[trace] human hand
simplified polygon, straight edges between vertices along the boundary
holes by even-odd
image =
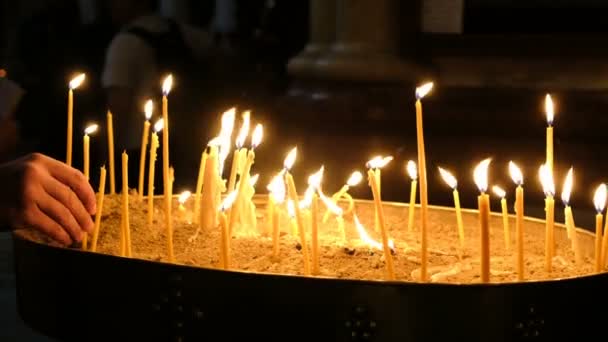
[[[0,166],[0,222],[13,228],[31,227],[48,235],[62,244],[69,245],[74,241],[81,241],[83,232],[93,232],[94,225],[91,217],[96,211],[95,193],[81,172],[61,162],[38,153],[34,153]]]

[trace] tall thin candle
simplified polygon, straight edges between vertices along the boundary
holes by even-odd
[[[539,170],[539,174],[544,192],[546,197],[545,200],[546,226],[545,249],[545,269],[548,273],[552,271],[552,260],[555,255],[554,221],[554,198],[555,188],[552,174],[547,165],[542,165]]]
[[[406,168],[407,172],[411,180],[410,191],[410,198],[408,210],[408,222],[407,231],[410,232],[413,230],[414,216],[415,212],[416,192],[418,175],[417,170],[416,163],[411,160],[407,162]]]
[[[149,229],[152,226],[154,214],[154,192],[155,170],[155,164],[157,157],[157,151],[159,144],[158,134],[163,128],[163,119],[161,118],[155,123],[154,128],[154,132],[152,133],[150,149],[149,166],[148,189],[148,198],[147,196],[148,203],[147,224]]]
[[[106,171],[105,166],[101,166],[100,175],[99,188],[97,196],[97,210],[95,216],[95,223],[90,250],[93,252],[96,252],[99,233],[100,230],[101,218],[103,212],[103,208],[105,193],[106,175]]]
[[[73,127],[73,90],[80,86],[85,79],[85,74],[83,73],[73,78],[69,83],[68,99],[67,118],[67,131],[66,154],[66,163],[69,167],[72,165],[72,149]]]
[[[489,216],[490,212],[489,197],[486,193],[488,186],[488,169],[491,159],[488,158],[479,163],[474,172],[474,180],[480,192],[478,199],[479,216],[481,237],[480,239],[481,243],[481,267],[480,271],[481,277],[481,282],[485,283],[490,281],[490,252],[489,229]]]
[[[421,100],[427,93],[431,91],[433,87],[433,83],[427,83],[422,86],[416,88],[416,100],[415,104],[416,112],[417,140],[417,144],[420,190],[421,214],[421,223],[420,227],[421,231],[421,252],[420,250],[421,255],[420,259],[421,263],[421,271],[420,275],[423,282],[428,280],[428,274],[427,270],[428,264],[428,243],[427,238],[428,203],[427,184],[426,159],[425,152],[423,128],[423,113]]]
[[[150,123],[149,121],[152,115],[153,109],[153,104],[152,100],[148,100],[145,105],[144,109],[145,115],[145,119],[143,128],[142,137],[140,157],[140,162],[138,190],[138,195],[139,201],[143,201],[144,188],[145,168],[146,154],[146,150],[148,142],[148,138],[150,127]]]
[[[516,210],[516,247],[517,251],[516,256],[516,267],[518,279],[520,281],[524,280],[525,276],[524,263],[524,200],[523,179],[523,175],[521,171],[514,162],[510,161],[509,164],[509,172],[513,182],[517,185],[516,192],[515,206]]]
[[[606,206],[607,191],[606,184],[602,184],[595,190],[594,201],[594,205],[597,212],[595,219],[596,219],[596,223],[595,228],[596,228],[595,239],[595,271],[599,273],[602,269],[601,251],[602,245],[602,236],[603,212]]]
[[[460,199],[459,193],[457,187],[457,181],[455,177],[448,171],[440,167],[439,166],[439,170],[442,178],[446,183],[453,191],[453,197],[458,229],[458,233],[460,245],[460,258],[464,257],[465,247],[465,240],[464,229],[461,210]]]
[[[115,194],[115,171],[114,148],[113,124],[113,115],[109,109],[107,112],[107,129],[108,147],[108,151],[110,182],[110,193]]]

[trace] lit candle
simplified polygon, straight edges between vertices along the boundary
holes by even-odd
[[[377,214],[379,226],[382,237],[383,250],[384,254],[387,273],[387,280],[396,280],[395,276],[392,256],[389,244],[388,232],[385,226],[384,213],[377,180],[374,170],[379,169],[386,165],[391,159],[377,159],[375,158],[366,163],[369,168],[368,175],[369,182],[372,190],[375,206],[375,210]]]
[[[86,179],[89,180],[90,154],[90,139],[89,135],[95,133],[98,129],[98,124],[92,124],[85,128],[84,132],[83,143],[84,160],[83,164],[83,172]]]
[[[509,164],[509,172],[513,182],[517,185],[516,192],[515,206],[516,218],[516,246],[517,250],[516,257],[516,267],[518,279],[520,281],[524,280],[524,225],[524,202],[523,179],[523,175],[521,171],[514,162],[510,161]]]
[[[457,189],[457,181],[455,177],[448,171],[440,167],[439,166],[439,171],[441,176],[444,181],[453,191],[453,198],[454,202],[457,221],[460,246],[461,254],[460,252],[460,257],[464,256],[465,248],[465,240],[463,223],[462,218],[460,201],[459,197],[459,193]]]
[[[358,171],[354,171],[349,177],[345,185],[343,185],[341,189],[337,192],[332,195],[331,200],[336,204],[340,198],[348,196],[348,192],[350,188],[355,186],[359,184],[364,176]],[[323,222],[325,223],[329,217],[330,211],[331,210],[327,209],[323,217]]]
[[[235,185],[237,173],[239,173],[239,169],[245,165],[240,165],[243,160],[243,157],[246,157],[247,149],[243,148],[246,139],[249,133],[250,125],[250,111],[243,112],[243,122],[240,130],[235,142],[236,148],[233,153],[233,159],[231,167],[231,172],[229,178],[228,187],[227,191],[231,192],[235,189]]]
[[[427,271],[428,264],[427,229],[428,204],[427,185],[426,163],[423,128],[423,114],[421,100],[427,93],[431,91],[433,87],[433,83],[427,83],[415,89],[416,91],[416,101],[415,106],[416,110],[417,144],[420,190],[421,216],[421,223],[420,227],[421,231],[421,281],[427,281],[428,276]]]
[[[230,152],[231,148],[232,135],[234,129],[236,112],[236,108],[233,107],[223,113],[221,119],[221,129],[219,135],[218,145],[219,149],[218,151],[219,173],[221,179],[223,177],[223,173],[225,162]],[[222,192],[226,190],[224,185],[222,187]],[[235,203],[234,206],[238,205],[238,203]]]
[[[568,234],[568,236],[571,240],[571,244],[575,257],[575,261],[577,265],[581,265],[582,260],[578,243],[578,238],[575,225],[572,210],[569,201],[573,185],[573,170],[574,169],[570,168],[565,179],[564,183],[561,197],[564,204],[564,212],[565,222]]]
[[[97,196],[97,210],[95,216],[95,224],[94,229],[91,246],[90,250],[93,252],[96,252],[99,233],[100,230],[101,218],[103,212],[103,208],[105,192],[106,174],[106,170],[104,166],[101,167],[100,175],[99,188]]]
[[[510,249],[511,242],[510,241],[510,229],[509,224],[508,209],[506,199],[506,192],[501,187],[497,186],[493,186],[492,190],[493,190],[494,194],[500,198],[501,207],[502,211],[502,215],[504,235],[505,250],[508,252]]]
[[[126,152],[127,151],[123,151],[122,158],[122,206],[123,228],[124,239],[126,250],[126,256],[131,258],[132,254],[130,232],[129,209],[129,198],[128,175],[128,156]]]
[[[220,184],[221,180],[219,174],[219,166],[218,145],[219,137],[210,142],[208,154],[204,171],[204,185],[202,190],[200,206],[200,211],[199,228],[206,230],[217,228],[217,216],[221,198]]]
[[[603,217],[602,212],[604,211],[606,204],[607,190],[605,184],[601,184],[595,192],[594,199],[594,205],[597,212],[596,217],[595,249],[595,271],[599,273],[602,269],[601,255],[602,241],[602,231]]]
[[[309,256],[307,243],[306,240],[306,235],[304,228],[303,218],[298,205],[293,205],[297,224],[298,231],[302,248],[302,254],[304,261],[304,275],[310,275],[311,273]],[[294,203],[298,203],[298,196],[294,181],[290,171],[296,159],[297,153],[297,149],[295,146],[288,154],[284,162],[285,179],[288,189],[288,196]]]
[[[250,174],[251,168],[255,160],[255,149],[258,147],[262,140],[263,134],[263,126],[259,123],[255,128],[252,137],[252,142],[251,149],[247,152],[247,157],[239,182],[239,186],[234,210],[231,210],[230,215],[230,233],[232,233],[233,226],[237,219],[243,219],[245,214],[245,208],[247,204],[245,201],[247,187],[250,187]],[[250,221],[249,225],[253,223]]]
[[[410,233],[413,229],[413,227],[415,208],[416,195],[417,179],[418,177],[416,163],[410,159],[407,164],[406,169],[409,176],[411,180],[410,193],[410,199],[408,213],[408,230]]]
[[[285,185],[282,172],[281,172],[272,179],[268,186],[268,190],[270,191],[269,197],[269,202],[272,203],[272,208],[271,223],[272,229],[273,251],[273,256],[278,259],[279,253],[279,230],[280,224],[279,207],[284,201],[286,192]]]
[[[80,86],[85,79],[85,74],[83,73],[73,78],[69,83],[68,99],[67,120],[67,133],[66,156],[66,164],[71,167],[72,164],[72,147],[73,125],[73,90]]]
[[[539,175],[542,185],[544,193],[546,197],[545,201],[546,221],[545,253],[545,268],[547,272],[552,272],[552,260],[555,255],[554,221],[554,198],[555,188],[552,174],[550,170],[546,165],[542,165],[539,170]]]
[[[164,124],[163,141],[163,187],[165,210],[166,217],[171,217],[171,200],[169,192],[169,152],[169,134],[170,128],[168,116],[168,95],[171,91],[173,79],[171,74],[164,79],[162,86],[162,116]],[[168,260],[173,261],[172,253],[170,251]],[[166,224],[168,230],[170,224]],[[170,236],[166,236],[169,242]]]
[[[489,229],[490,210],[489,197],[486,193],[488,186],[488,169],[491,159],[488,158],[479,163],[474,170],[474,180],[480,192],[478,198],[479,220],[480,220],[481,242],[481,282],[486,283],[490,281],[490,252]]]
[[[155,169],[155,165],[157,154],[157,150],[159,146],[158,134],[163,128],[164,123],[162,118],[155,123],[154,128],[154,132],[152,133],[150,149],[149,167],[148,188],[148,207],[147,220],[148,230],[151,226],[153,221],[154,209],[154,191]]]
[[[548,125],[546,131],[546,164],[548,169],[551,174],[553,174],[554,163],[553,140],[553,131],[554,109],[554,105],[550,94],[547,94],[545,98],[545,107],[547,122]]]
[[[222,268],[226,270],[230,268],[231,261],[230,252],[230,245],[231,239],[227,222],[227,218],[225,212],[233,204],[236,199],[237,195],[237,191],[233,191],[227,195],[220,206],[219,211],[219,219],[221,232],[220,237],[220,263]]]
[[[295,207],[294,203],[292,199],[287,200],[287,212],[290,219],[290,223],[291,233],[294,237],[299,235],[298,234],[299,230],[298,229],[298,225],[296,219]]]
[[[138,191],[139,201],[143,201],[144,185],[144,178],[146,154],[146,151],[150,126],[150,122],[149,121],[152,115],[153,109],[153,104],[152,100],[148,100],[145,105],[144,110],[145,114],[145,118],[142,136],[141,148],[140,159],[139,182],[138,187]]]
[[[312,274],[317,276],[320,272],[320,259],[319,254],[318,231],[318,200],[319,198],[316,191],[320,191],[320,186],[324,171],[324,167],[322,165],[319,170],[308,178],[308,184],[310,189],[312,189],[311,212],[311,231],[312,263]]]
[[[199,171],[197,180],[195,200],[194,211],[194,219],[198,224],[200,217],[200,211],[201,195],[204,182],[205,166],[207,158],[208,153],[206,147],[201,154],[201,159],[199,167]]]
[[[114,148],[113,125],[113,116],[110,110],[107,110],[107,124],[108,146],[109,167],[110,179],[110,193],[115,195],[115,171],[114,152]]]

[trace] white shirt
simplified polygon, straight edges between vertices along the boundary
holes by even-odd
[[[160,33],[169,31],[169,25],[163,17],[156,15],[146,15],[135,20],[114,37],[107,49],[105,63],[102,75],[102,84],[104,88],[116,87],[133,89],[136,103],[144,103],[146,99],[154,95],[159,94],[162,80],[157,67],[153,47],[149,46],[144,40],[132,33],[125,31],[133,27],[141,28],[152,33]],[[207,32],[182,24],[178,24],[185,42],[192,51],[196,57],[201,57],[211,44],[211,37]],[[123,120],[122,125],[118,122],[118,127],[126,125],[137,124],[141,125],[143,114],[141,115],[133,115],[129,118],[116,118],[115,120]],[[137,136],[125,142],[127,148],[132,148],[138,145]]]

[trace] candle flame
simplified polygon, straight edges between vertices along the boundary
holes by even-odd
[[[319,170],[315,173],[309,176],[308,181],[308,185],[314,188],[314,189],[318,189],[320,187],[321,181],[323,177],[324,171],[324,166],[321,166]]]
[[[311,186],[308,186],[306,190],[303,198],[299,203],[299,208],[302,209],[307,209],[311,206],[313,198],[315,192],[315,188]]]
[[[481,193],[487,192],[488,184],[488,170],[491,159],[487,158],[479,163],[474,170],[474,181]]]
[[[172,88],[173,81],[173,77],[172,74],[168,74],[170,75],[166,76],[163,82],[162,87],[162,91],[164,96],[167,96],[170,92]]]
[[[379,250],[383,250],[383,244],[380,242],[375,240],[369,236],[365,227],[361,223],[358,218],[356,214],[354,216],[353,214],[355,226],[358,233],[361,241],[373,248]],[[394,241],[390,238],[388,243],[390,250],[394,250]]]
[[[208,142],[208,146],[212,146],[217,147],[221,146],[222,140],[223,139],[219,136],[217,136],[213,138]]]
[[[607,197],[607,191],[606,184],[602,183],[598,187],[595,192],[594,197],[594,206],[598,213],[600,213],[605,209]]]
[[[151,118],[153,111],[153,102],[150,98],[145,104],[144,107],[144,111],[146,120],[148,120]]]
[[[326,196],[325,195],[322,191],[319,191],[319,197],[325,205],[327,208],[329,210],[334,214],[337,216],[342,216],[343,212],[343,209],[335,202],[331,199]]]
[[[552,125],[554,118],[554,104],[553,102],[550,94],[546,94],[545,101],[545,109],[547,120],[548,125]]]
[[[259,146],[262,140],[263,136],[263,127],[261,124],[257,124],[254,130],[252,137],[252,148],[254,149]]]
[[[295,212],[295,208],[294,203],[292,199],[289,199],[287,202],[287,209],[289,217],[293,219],[296,215]]]
[[[178,198],[178,202],[183,205],[191,196],[192,194],[190,191],[186,190],[181,193]]]
[[[254,174],[256,175],[251,176],[249,183],[250,183],[250,186],[254,187],[257,183],[259,179],[259,174]]]
[[[500,187],[495,185],[495,186],[492,187],[492,191],[493,191],[495,195],[502,199],[505,198],[506,194],[505,190]]]
[[[231,139],[234,127],[236,108],[231,108],[223,113],[221,120],[221,128],[219,136],[220,137],[219,152],[219,171],[222,175],[224,168],[225,162],[230,152],[231,143]]]
[[[394,157],[390,156],[383,157],[381,156],[377,156],[367,162],[366,165],[370,168],[375,169],[382,168],[392,161]]]
[[[417,99],[421,99],[427,95],[433,88],[434,84],[433,82],[429,82],[424,84],[423,85],[416,88],[416,97]]]
[[[97,131],[99,126],[96,124],[92,124],[87,127],[86,127],[84,131],[85,135],[89,135],[96,132]]]
[[[412,160],[410,160],[407,162],[406,169],[409,176],[412,180],[416,180],[418,176],[417,172],[417,168],[416,163]]]
[[[157,120],[155,124],[154,125],[154,131],[158,133],[159,132],[164,128],[164,121],[161,117],[161,119]]]
[[[440,167],[438,167],[441,176],[444,181],[450,188],[455,189],[456,189],[457,185],[457,180],[453,175],[453,174],[446,170]]]
[[[288,154],[284,161],[284,168],[288,170],[290,170],[295,162],[297,155],[297,147],[294,147]]]
[[[229,209],[232,206],[236,199],[238,194],[238,190],[234,190],[225,197],[220,206],[220,211],[224,212],[225,211]]]
[[[80,74],[72,79],[69,83],[69,88],[73,90],[77,88],[84,82],[86,75],[83,73]]]
[[[561,197],[563,202],[566,206],[568,205],[571,194],[571,193],[573,186],[573,168],[571,167],[568,172],[567,174],[563,185]]]
[[[274,199],[277,204],[282,204],[285,199],[286,195],[286,191],[283,174],[279,173],[274,177],[268,185],[267,188],[271,193]]]
[[[512,161],[510,161],[509,164],[509,172],[511,177],[513,181],[516,185],[522,185],[523,183],[523,175],[520,168]]]
[[[236,147],[240,149],[244,144],[250,129],[250,111],[245,111],[243,114],[243,122],[236,140]]]
[[[362,173],[358,171],[354,171],[351,175],[347,181],[347,185],[350,187],[353,187],[357,185],[361,182],[363,177]]]
[[[551,170],[544,164],[539,168],[539,175],[540,179],[543,189],[544,194],[549,197],[553,197],[555,193],[555,187]]]

